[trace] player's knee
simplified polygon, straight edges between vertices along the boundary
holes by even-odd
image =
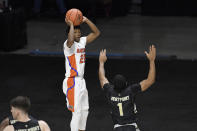
[[[75,113],[76,117],[81,118],[87,117],[89,113],[89,111],[87,110],[83,110]]]
[[[82,112],[82,115],[85,117],[87,117],[89,113],[89,112],[90,111],[86,110]]]

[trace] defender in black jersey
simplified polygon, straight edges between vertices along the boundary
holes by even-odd
[[[139,131],[139,128],[137,127],[135,115],[135,108],[134,97],[135,97],[137,93],[142,92],[149,88],[155,81],[155,61],[154,63],[156,56],[156,48],[152,44],[149,49],[149,53],[145,51],[146,56],[149,60],[150,66],[149,73],[147,79],[144,80],[136,84],[128,85],[125,77],[121,75],[116,75],[114,78],[113,83],[110,83],[105,76],[104,63],[105,63],[107,59],[106,54],[106,50],[102,50],[100,53],[99,62],[99,78],[101,86],[104,90],[105,93],[107,97],[108,102],[110,105],[111,109],[111,113],[114,125],[114,131]]]
[[[9,119],[9,125],[2,131],[50,131],[50,129],[47,123],[41,120],[37,120],[28,115],[28,112],[30,108],[31,104],[29,98],[21,96],[15,97],[17,98],[12,99],[10,103],[12,116],[7,118],[8,121]],[[12,118],[13,116],[13,120]]]
[[[14,119],[12,115],[10,115],[4,119],[0,124],[0,131],[3,131],[4,128],[9,125],[12,125],[18,121]],[[30,119],[37,120],[31,116],[29,116]]]

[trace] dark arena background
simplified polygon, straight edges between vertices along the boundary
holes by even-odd
[[[95,0],[94,2],[90,0],[44,0],[39,4],[39,0],[36,5],[36,0],[0,0],[0,122],[10,114],[9,101],[14,97],[21,95],[27,96],[31,99],[32,105],[30,113],[34,118],[45,120],[49,125],[52,131],[70,131],[70,126],[71,114],[66,107],[66,98],[62,90],[62,85],[65,74],[65,59],[63,53],[63,43],[67,39],[66,32],[67,25],[64,21],[65,13],[69,8],[77,8],[81,10],[83,14],[95,23],[100,30],[101,34],[98,39],[86,47],[86,64],[84,77],[86,81],[89,97],[90,109],[87,124],[87,131],[112,131],[113,127],[108,105],[105,98],[104,92],[101,90],[98,77],[98,57],[100,49],[107,49],[108,60],[105,66],[106,74],[110,81],[115,74],[124,74],[129,82],[139,82],[147,77],[149,66],[148,62],[143,51],[148,50],[149,45],[153,44],[157,47],[156,70],[156,83],[145,92],[139,94],[136,98],[138,113],[138,124],[141,131],[197,131],[197,87],[196,83],[197,79],[197,8],[197,1],[193,0],[120,0]],[[81,25],[83,35],[87,35],[90,30],[86,24]]]

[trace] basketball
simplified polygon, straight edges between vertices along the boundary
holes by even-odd
[[[83,15],[81,11],[78,9],[73,8],[73,9],[68,10],[66,13],[66,17],[67,19],[72,21],[74,26],[77,26],[81,24],[83,19]]]

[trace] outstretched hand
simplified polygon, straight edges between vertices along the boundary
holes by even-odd
[[[146,55],[149,60],[150,61],[154,61],[156,57],[156,49],[154,45],[151,45],[149,48],[149,54],[146,50],[145,53]]]
[[[100,51],[99,62],[101,63],[105,63],[107,61],[106,50],[107,49],[103,49]]]

